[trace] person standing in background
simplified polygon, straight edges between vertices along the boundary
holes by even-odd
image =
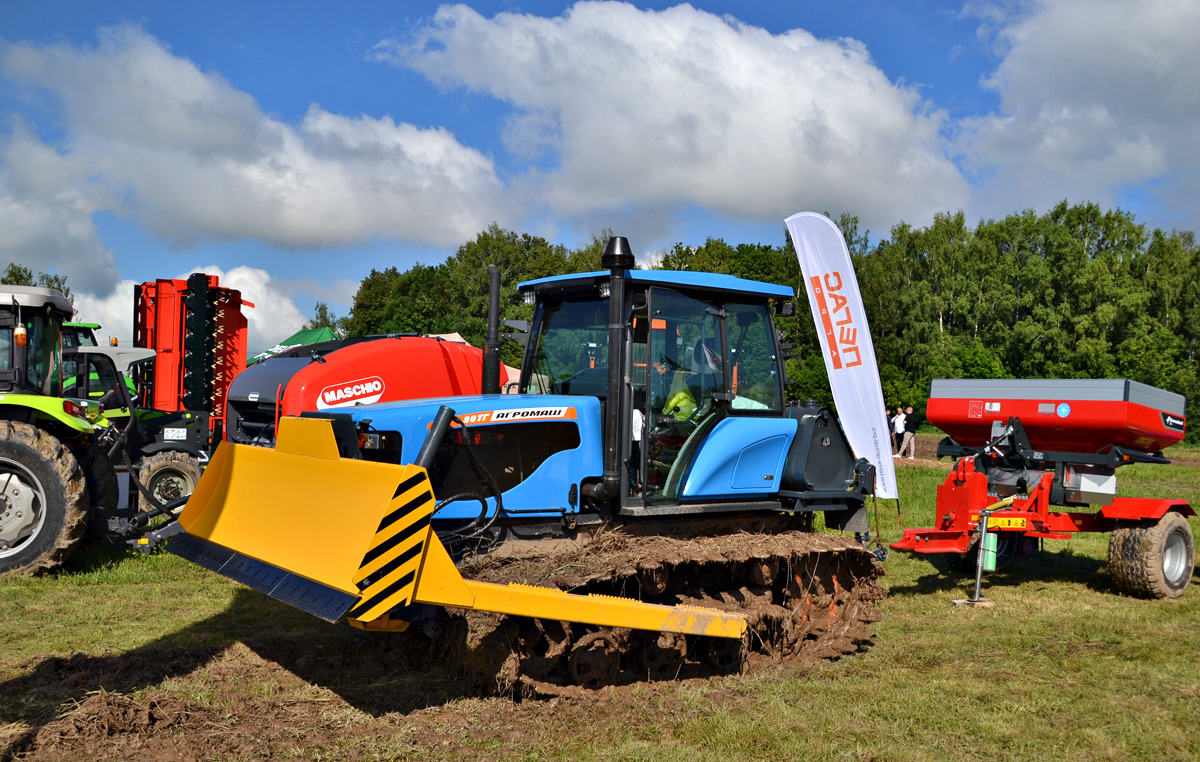
[[[910,406],[905,409],[904,416],[904,425],[903,444],[900,449],[901,457],[903,457],[904,451],[908,450],[907,459],[914,459],[915,453],[915,436],[919,423],[918,416],[914,413],[913,408]]]
[[[892,455],[897,458],[901,457],[901,447],[905,430],[905,413],[898,407],[896,411],[896,415],[892,420],[892,424],[897,452]]]

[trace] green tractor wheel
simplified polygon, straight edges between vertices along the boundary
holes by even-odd
[[[54,436],[29,424],[0,420],[0,572],[13,571],[35,572],[51,569],[62,563],[83,536],[88,508],[88,496],[84,475],[74,455]]]

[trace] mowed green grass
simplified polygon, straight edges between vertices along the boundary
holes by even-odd
[[[362,691],[420,690],[412,683],[381,674],[378,686],[360,685],[344,720],[360,728],[355,735],[325,737],[319,750],[323,759],[363,754],[364,758],[494,758],[613,760],[817,759],[822,760],[1198,759],[1200,751],[1200,583],[1175,601],[1135,600],[1116,593],[1105,567],[1107,535],[1081,535],[1069,541],[1047,541],[1043,550],[984,580],[993,608],[953,607],[951,600],[969,596],[973,581],[950,573],[944,560],[895,552],[885,565],[889,594],[874,642],[852,657],[805,667],[785,666],[741,676],[624,689],[620,713],[584,701],[545,703],[532,723],[529,705],[511,708],[524,733],[498,742],[506,700],[451,696],[441,704],[461,718],[456,746],[413,745],[412,734],[395,732],[411,720],[405,712],[363,712]],[[21,680],[47,655],[132,653],[155,659],[164,649],[223,649],[261,633],[319,640],[344,631],[247,593],[243,588],[167,554],[140,558],[95,548],[76,557],[65,572],[46,578],[0,578],[0,681]],[[1200,506],[1200,469],[1137,465],[1119,471],[1121,495],[1181,498]],[[908,467],[897,470],[906,527],[931,525],[936,490],[947,472],[939,468]],[[196,702],[220,702],[200,669],[148,685]],[[5,712],[10,737],[55,708],[30,695],[27,707]],[[880,524],[887,541],[899,538],[894,502],[880,500]],[[297,692],[297,702],[330,693],[323,688]],[[376,723],[380,737],[365,744],[361,729]],[[317,754],[299,743],[299,758]]]

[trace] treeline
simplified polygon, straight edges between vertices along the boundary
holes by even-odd
[[[926,229],[899,223],[873,247],[853,216],[843,215],[837,220],[851,250],[876,349],[887,404],[923,406],[930,379],[942,377],[1015,378],[1129,378],[1187,395],[1189,417],[1200,402],[1200,327],[1192,317],[1200,313],[1200,252],[1192,232],[1147,231],[1129,212],[1063,202],[1042,215],[1028,211],[970,226],[962,213],[938,215]],[[515,285],[527,279],[598,269],[608,230],[575,251],[493,225],[440,264],[372,272],[362,283],[345,326],[351,335],[395,332],[458,333],[480,346],[486,331],[487,263],[498,264],[502,273],[502,318],[529,319],[531,309],[521,303]],[[677,244],[652,266],[722,273],[799,287],[800,273],[791,243],[781,228],[781,244],[731,244],[712,237],[699,246]],[[780,318],[779,326],[798,347],[789,363],[789,398],[832,401],[810,313],[801,290],[795,318]],[[507,342],[504,361],[517,365],[521,348]]]

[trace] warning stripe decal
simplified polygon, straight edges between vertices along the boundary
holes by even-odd
[[[415,589],[415,581],[424,553],[434,505],[432,490],[424,470],[413,467],[416,472],[401,481],[353,580],[361,592],[361,599],[346,616],[363,621],[371,621],[395,608],[409,604]]]

